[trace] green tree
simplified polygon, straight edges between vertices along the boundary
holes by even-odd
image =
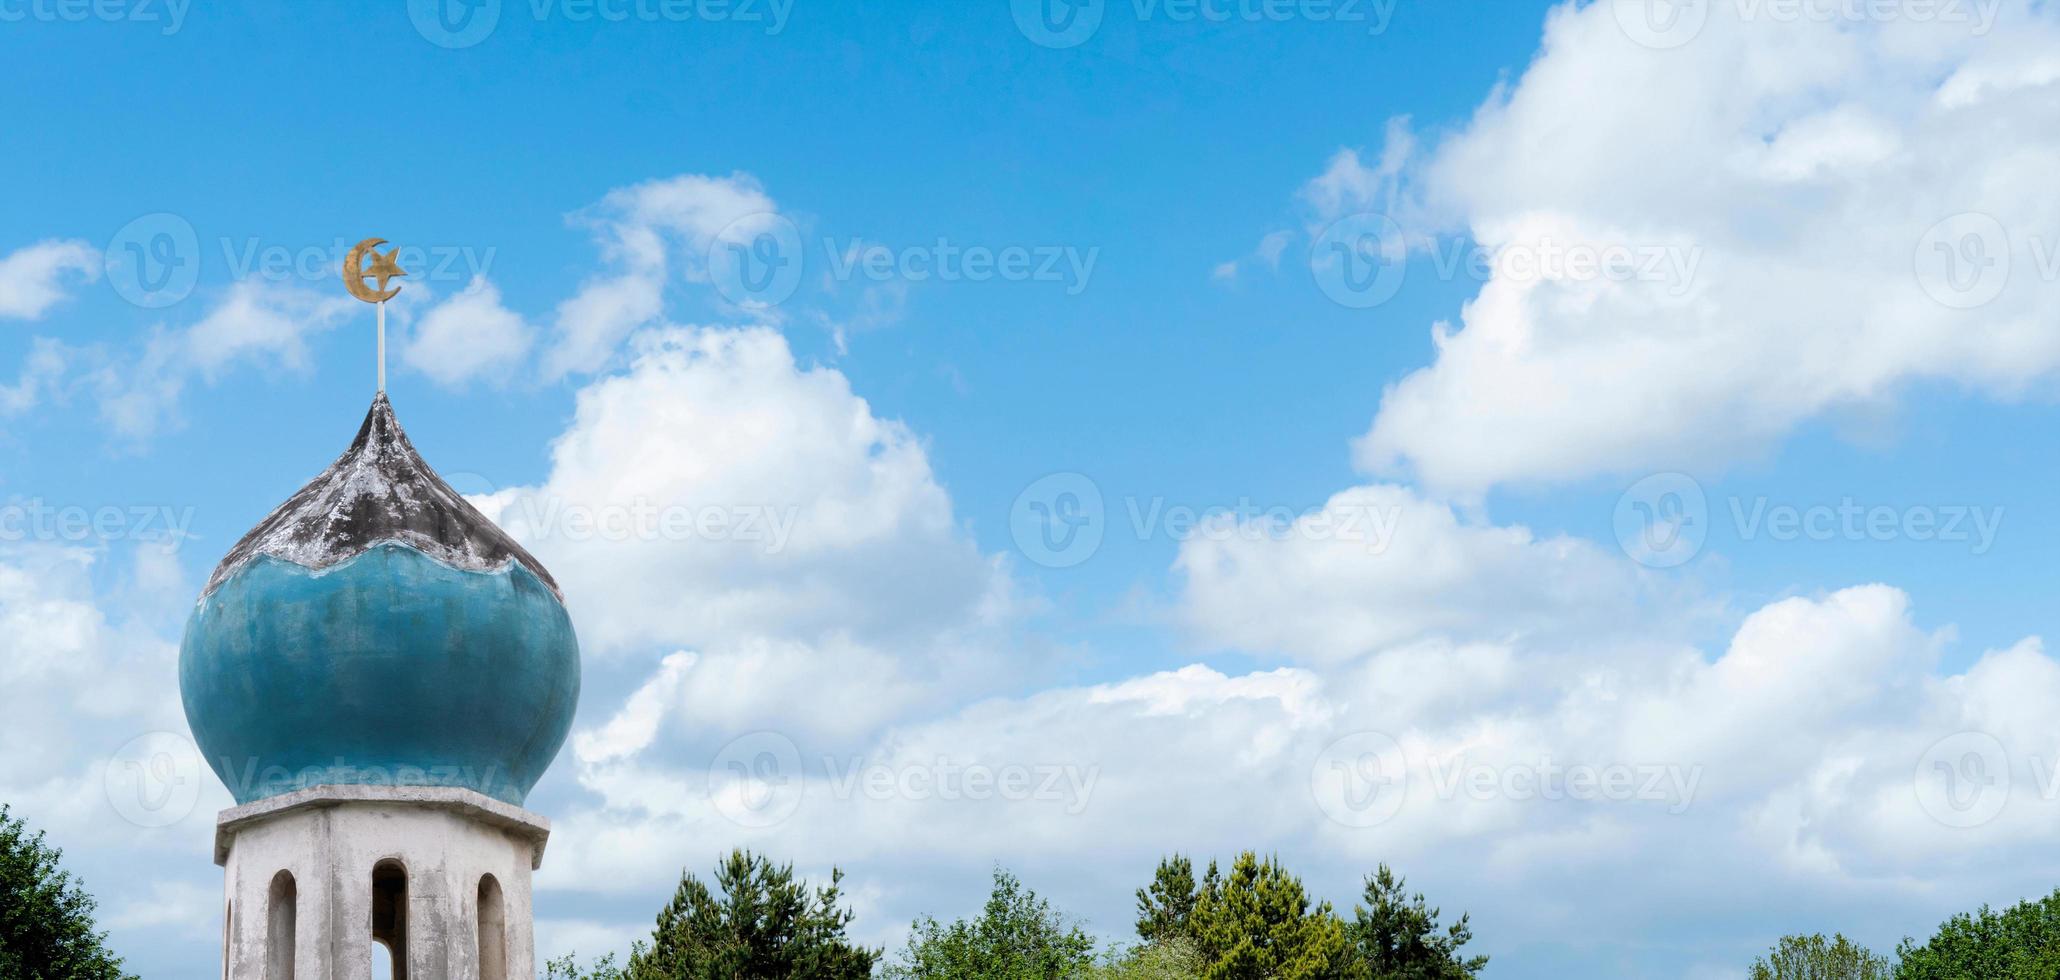
[[[132,980],[121,968],[121,960],[106,949],[104,933],[96,932],[92,916],[96,904],[60,866],[61,852],[48,846],[42,833],[31,835],[22,821],[13,818],[8,807],[0,804],[0,980]]]
[[[1849,940],[1841,934],[1828,939],[1820,933],[1807,936],[1794,935],[1783,937],[1767,955],[1755,960],[1748,980],[1889,980],[1891,973],[1889,960]]]
[[[1312,902],[1299,878],[1286,871],[1274,857],[1261,861],[1249,850],[1237,856],[1228,875],[1220,874],[1213,861],[1198,891],[1190,918],[1195,946],[1206,964],[1202,975],[1210,980],[1326,980],[1364,976],[1362,966],[1354,961],[1344,927],[1327,902]]]
[[[625,980],[627,974],[616,964],[615,955],[611,953],[583,968],[579,966],[575,955],[568,953],[559,959],[547,961],[545,965],[544,980]],[[641,942],[635,945],[638,952],[642,952],[644,946]]]
[[[1086,976],[1094,963],[1094,940],[1076,925],[1070,923],[1010,873],[999,868],[994,872],[992,892],[979,918],[970,921],[961,919],[945,926],[930,916],[914,922],[912,935],[897,962],[886,969],[885,976],[910,980],[1054,980]]]
[[[816,890],[794,877],[791,865],[773,866],[768,859],[738,850],[717,866],[714,891],[692,874],[685,874],[671,903],[659,914],[651,943],[635,950],[625,971],[614,974],[612,962],[605,960],[586,976],[607,979],[618,976],[633,980],[858,980],[869,976],[880,954],[852,943],[845,933],[854,913],[839,907],[841,871],[833,870],[830,886]],[[568,976],[579,976],[569,959],[562,962]]]
[[[1487,956],[1463,957],[1459,950],[1472,939],[1468,915],[1463,914],[1448,929],[1439,930],[1439,909],[1428,907],[1422,893],[1411,896],[1404,891],[1405,882],[1383,863],[1365,882],[1364,905],[1357,908],[1354,921],[1346,927],[1357,957],[1365,964],[1372,980],[1467,980],[1479,974],[1489,961]]]
[[[1933,937],[1921,945],[1908,937],[1898,946],[1899,963],[1894,974],[1896,980],[2030,980],[2049,980],[2060,975],[2060,890],[2042,899],[2024,901],[1998,914],[1985,904],[1977,913],[1957,915],[1945,922]]]
[[[1091,972],[1092,980],[1199,980],[1207,966],[1191,941],[1181,937],[1168,937],[1156,941],[1124,949],[1112,949],[1101,964]]]
[[[1175,854],[1160,862],[1150,887],[1136,891],[1138,914],[1136,926],[1138,934],[1149,943],[1158,943],[1171,938],[1193,939],[1191,918],[1197,899],[1197,887],[1191,862],[1185,855]]]

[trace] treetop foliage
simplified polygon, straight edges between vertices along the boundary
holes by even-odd
[[[122,968],[122,961],[106,947],[105,934],[94,930],[94,902],[60,865],[61,851],[48,846],[42,833],[30,834],[22,821],[13,817],[8,807],[0,803],[0,980],[134,980]]]

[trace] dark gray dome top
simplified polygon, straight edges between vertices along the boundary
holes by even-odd
[[[384,542],[399,542],[453,567],[488,572],[516,561],[531,571],[562,601],[562,592],[543,565],[450,487],[417,453],[398,423],[385,393],[377,395],[352,445],[332,465],[249,531],[217,566],[202,593],[203,600],[239,568],[261,554],[317,570],[340,563]]]

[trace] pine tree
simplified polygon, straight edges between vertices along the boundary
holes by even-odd
[[[1441,932],[1438,925],[1439,909],[1428,907],[1422,893],[1410,897],[1404,890],[1405,881],[1383,864],[1365,881],[1364,906],[1357,908],[1348,932],[1360,960],[1365,964],[1372,980],[1467,980],[1481,973],[1488,961],[1488,956],[1463,957],[1458,950],[1471,940],[1469,917],[1463,913],[1451,927]]]
[[[775,867],[768,859],[738,850],[717,866],[714,890],[691,874],[684,875],[673,900],[659,915],[651,944],[635,951],[625,972],[629,980],[860,980],[869,976],[880,953],[853,944],[845,933],[854,913],[839,906],[842,872],[833,870],[830,886],[813,890],[793,876],[791,864]]]
[[[1211,980],[1339,980],[1363,976],[1340,921],[1327,901],[1312,903],[1299,878],[1286,871],[1274,857],[1261,862],[1253,852],[1240,853],[1226,877],[1212,861],[1199,890],[1191,916],[1196,947],[1207,965],[1203,975]]]
[[[1191,940],[1193,936],[1191,918],[1197,898],[1197,887],[1191,862],[1185,855],[1175,854],[1160,862],[1150,887],[1136,891],[1138,914],[1136,926],[1139,936],[1149,943],[1159,943],[1178,938]]]

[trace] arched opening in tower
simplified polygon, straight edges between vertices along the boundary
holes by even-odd
[[[269,887],[267,925],[267,961],[265,980],[292,980],[294,971],[297,919],[297,888],[295,880],[290,872],[282,870],[275,875]]]
[[[372,939],[385,950],[392,969],[386,975],[395,980],[408,980],[407,916],[408,908],[408,886],[406,869],[399,861],[385,860],[375,865],[372,875]],[[375,959],[379,950],[373,950]]]
[[[479,974],[481,980],[507,980],[506,921],[505,905],[501,888],[492,874],[481,877],[478,890],[478,925],[477,934]]]

